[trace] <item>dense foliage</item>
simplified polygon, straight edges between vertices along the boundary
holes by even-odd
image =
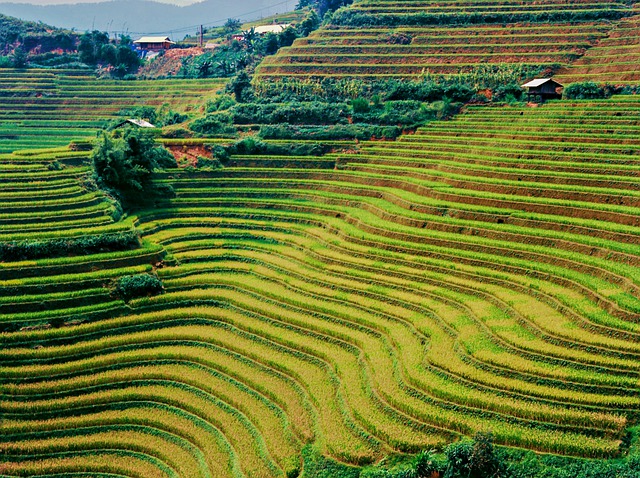
[[[105,132],[97,141],[91,156],[93,163],[96,179],[99,185],[120,200],[125,208],[130,208],[147,204],[163,197],[171,197],[171,190],[167,187],[153,182],[154,172],[159,169],[177,167],[175,158],[164,148],[157,145],[151,133],[129,127],[124,130],[117,130],[110,134]]]
[[[72,63],[77,61],[77,55],[74,54],[78,40],[78,34],[74,32],[56,28],[40,23],[26,21],[0,14],[0,67],[6,67],[23,68],[29,64],[36,65],[51,65],[50,57],[64,58],[64,63]]]
[[[299,0],[296,9],[300,9],[308,7],[311,7],[317,10],[320,16],[324,16],[328,12],[332,12],[344,6],[347,6],[353,3],[353,0]]]
[[[58,49],[67,50],[74,50],[77,39],[77,34],[73,32],[53,27],[40,23],[26,21],[0,14],[0,51],[9,52],[13,47],[21,45],[27,51],[38,49],[39,53],[43,53]]]
[[[573,83],[564,88],[563,93],[563,97],[566,99],[601,99],[610,96],[610,92],[604,86],[594,82],[583,82],[581,83]]]
[[[41,23],[27,22],[0,14],[0,67],[9,67],[22,68],[26,66],[47,68],[64,66],[68,68],[107,67],[116,78],[136,72],[142,61],[133,49],[131,38],[123,35],[118,42],[111,41],[107,33],[95,30],[80,35],[74,31],[55,28]]]
[[[165,102],[159,109],[149,106],[137,106],[125,108],[118,112],[118,116],[122,118],[130,118],[143,119],[157,126],[168,126],[184,122],[188,119],[188,115],[173,110],[169,104]],[[113,120],[112,124],[112,128],[121,123],[121,120]]]
[[[307,16],[295,26],[290,26],[278,33],[257,34],[253,28],[241,32],[241,39],[232,39],[229,34],[239,31],[239,22],[229,19],[225,25],[225,30],[230,38],[213,51],[184,60],[179,75],[188,78],[230,77],[246,70],[252,70],[264,57],[275,54],[280,48],[289,46],[298,38],[305,37],[319,26],[320,21],[314,10],[310,10]]]
[[[139,297],[150,296],[154,296],[163,293],[163,285],[161,280],[154,274],[146,274],[141,274],[125,276],[118,279],[113,286],[113,295],[126,301]]]
[[[92,66],[101,65],[111,67],[115,76],[122,77],[127,74],[135,72],[141,64],[141,60],[137,54],[133,49],[132,41],[130,37],[122,35],[117,45],[112,44],[109,39],[107,33],[95,30],[91,32],[87,32],[80,37],[78,49],[80,61]]]
[[[94,235],[88,235],[76,238],[69,238],[42,240],[28,240],[0,242],[0,261],[14,261],[31,260],[50,257],[57,257],[73,255],[83,255],[96,253],[120,251],[138,247],[140,243],[137,233],[133,231],[113,234],[109,233]]]
[[[360,469],[339,464],[323,457],[311,447],[306,447],[303,451],[304,468],[308,476],[316,478],[640,478],[640,455],[635,450],[624,460],[587,460],[549,455],[537,455],[531,452],[494,447],[491,434],[479,433],[472,439],[467,439],[448,445],[440,455],[433,451],[421,452],[412,458],[399,456],[388,458],[382,465],[365,467]]]
[[[390,79],[365,80],[354,78],[329,77],[320,79],[283,79],[277,82],[259,79],[253,81],[254,94],[260,101],[273,102],[302,101],[345,101],[363,97],[371,99],[377,95],[385,99],[431,101],[446,98],[458,101],[465,101],[471,98],[476,91],[509,87],[518,88],[523,79],[537,77],[548,74],[544,68],[532,66],[497,64],[476,68],[471,72],[448,77],[426,73],[421,78],[414,80]]]

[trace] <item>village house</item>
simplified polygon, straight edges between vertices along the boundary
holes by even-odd
[[[260,36],[263,36],[269,33],[273,33],[276,34],[280,33],[290,26],[290,24],[275,24],[271,25],[258,26],[253,29],[256,34]],[[240,41],[244,40],[245,32],[232,35],[232,39]]]
[[[543,102],[550,99],[561,99],[562,95],[561,90],[564,86],[550,78],[546,78],[542,79],[535,79],[521,86],[527,89],[527,96],[529,101],[538,101]]]
[[[153,51],[166,50],[171,48],[175,43],[168,37],[145,36],[133,42],[139,50]]]

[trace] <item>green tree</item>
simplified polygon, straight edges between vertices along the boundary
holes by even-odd
[[[101,47],[100,53],[100,57],[105,61],[114,66],[117,62],[117,50],[115,46],[111,44],[106,44]]]
[[[78,48],[79,55],[82,62],[90,65],[94,65],[102,59],[100,55],[103,46],[109,44],[109,38],[107,33],[96,30],[91,32],[87,32],[81,36]]]
[[[245,71],[241,71],[229,84],[229,87],[233,93],[237,102],[241,103],[247,101],[251,96],[252,91],[251,88],[251,81],[248,75]]]
[[[12,59],[12,66],[15,68],[24,68],[27,64],[27,52],[21,47],[16,47],[13,52],[11,59]]]
[[[295,28],[290,26],[278,34],[278,41],[280,47],[287,47],[292,45],[294,41],[298,38],[298,34]]]
[[[445,453],[447,460],[447,467],[444,476],[446,478],[492,478],[497,476],[500,466],[500,461],[496,455],[493,444],[493,436],[489,433],[477,433],[472,440],[464,440],[450,445],[445,449]]]
[[[278,37],[275,33],[269,32],[264,36],[260,45],[260,49],[259,53],[266,56],[275,54],[278,50],[279,46]]]
[[[124,74],[136,72],[141,64],[141,61],[137,54],[126,44],[122,44],[117,47],[116,58],[116,63],[111,65],[115,66],[118,71],[120,76],[124,76]]]
[[[241,21],[237,19],[229,18],[225,23],[223,27],[225,32],[225,33],[229,34],[234,33],[240,30],[242,25]]]
[[[242,44],[248,52],[253,52],[255,46],[257,42],[259,37],[254,28],[248,30],[243,32],[243,37]]]
[[[316,10],[312,10],[303,20],[297,27],[298,32],[300,36],[305,37],[309,35],[313,31],[319,27],[320,23],[320,19],[315,11]]]
[[[147,205],[162,197],[169,197],[173,194],[170,188],[154,183],[154,172],[159,169],[177,167],[176,159],[163,147],[157,145],[152,135],[148,132],[132,128],[128,128],[123,131],[117,130],[111,133],[104,133],[95,145],[91,157],[93,163],[95,179],[99,186],[120,200],[124,208],[131,208]]]

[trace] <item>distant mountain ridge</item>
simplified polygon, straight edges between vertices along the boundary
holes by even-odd
[[[12,3],[0,3],[0,13],[31,21],[39,21],[65,28],[74,28],[81,31],[94,29],[119,33],[128,33],[132,36],[147,33],[169,34],[175,39],[180,39],[186,35],[195,33],[195,25],[204,24],[222,24],[228,18],[239,18],[243,20],[249,20],[293,10],[298,0],[244,0],[240,2],[230,2],[226,0],[209,0],[183,7],[147,0],[114,0],[106,2],[43,6],[39,5]]]

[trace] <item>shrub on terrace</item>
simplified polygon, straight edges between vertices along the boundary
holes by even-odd
[[[126,232],[114,233],[94,234],[76,238],[69,238],[34,240],[25,240],[4,242],[0,243],[0,261],[12,261],[33,260],[45,258],[61,257],[71,255],[83,255],[127,250],[137,248],[140,244],[139,238],[135,230]]]
[[[564,88],[563,97],[566,99],[601,99],[610,96],[610,90],[599,84],[594,82],[583,82],[579,83],[573,83]]]
[[[112,289],[112,294],[117,297],[127,302],[134,298],[157,295],[161,294],[164,290],[162,281],[154,274],[140,274],[136,275],[125,276],[118,279],[115,283]]]
[[[201,135],[217,135],[234,134],[236,131],[232,124],[232,119],[229,113],[222,112],[208,114],[195,120],[189,124],[190,130]]]
[[[333,140],[369,140],[373,138],[382,139],[396,139],[402,132],[402,128],[395,126],[379,126],[364,124],[343,124],[328,126],[305,126],[285,124],[280,124],[276,125],[262,125],[259,134],[260,138],[265,139],[296,140],[316,140],[320,141]]]
[[[16,47],[13,52],[11,56],[12,66],[15,68],[23,68],[27,66],[28,60],[26,51],[21,47]]]
[[[177,167],[176,159],[165,148],[158,146],[150,133],[132,128],[128,128],[123,131],[117,130],[111,133],[103,133],[102,137],[96,142],[91,157],[93,164],[96,181],[100,187],[119,199],[125,207],[130,208],[151,203],[158,199],[172,196],[173,192],[169,186],[154,183],[153,179],[155,171],[159,169]]]

